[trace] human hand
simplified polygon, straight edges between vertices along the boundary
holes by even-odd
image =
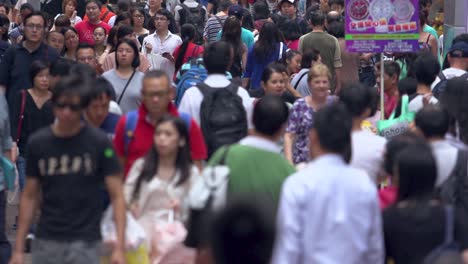
[[[19,251],[15,251],[10,259],[9,264],[23,264],[25,263],[24,258],[24,253]]]
[[[144,44],[146,49],[146,53],[151,53],[152,52],[152,48],[153,48],[151,44],[147,42],[147,43]]]
[[[123,250],[121,249],[114,249],[112,253],[111,260],[111,264],[125,264],[126,262],[125,256]]]

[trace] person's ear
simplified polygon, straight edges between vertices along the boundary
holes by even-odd
[[[174,88],[171,84],[171,87],[169,89],[169,96],[171,101],[175,99],[176,97],[176,91],[175,86]]]

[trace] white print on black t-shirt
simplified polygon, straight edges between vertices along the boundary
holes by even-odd
[[[65,154],[58,158],[54,157],[50,157],[46,159],[40,159],[38,163],[39,168],[41,176],[53,176],[60,175],[75,174],[79,173],[86,176],[91,174],[93,166],[92,165],[91,155],[88,153],[84,153],[84,154],[72,157],[72,158]]]

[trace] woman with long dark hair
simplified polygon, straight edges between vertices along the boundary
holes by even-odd
[[[191,58],[199,58],[204,51],[204,47],[200,45],[194,43],[196,35],[196,29],[194,25],[190,24],[184,24],[181,28],[181,36],[183,43],[174,50],[173,56],[175,59],[175,66],[174,79],[183,64],[187,62]]]
[[[239,78],[241,77],[246,65],[248,47],[242,42],[241,35],[241,23],[239,19],[234,16],[229,16],[226,20],[223,26],[222,35],[221,40],[231,44],[233,51],[233,58],[231,66],[229,70],[233,78]]]
[[[429,145],[425,143],[411,145],[405,148],[398,153],[392,166],[395,168],[395,181],[398,188],[397,203],[385,210],[383,214],[383,220],[385,243],[385,250],[388,260],[392,260],[397,264],[402,263],[437,263],[431,261],[426,262],[426,257],[445,242],[446,236],[446,225],[450,225],[452,229],[450,234],[459,247],[461,255],[457,257],[459,261],[454,262],[447,260],[438,263],[465,263],[468,259],[468,226],[466,222],[466,214],[462,209],[447,206],[434,196],[437,173],[436,161]],[[464,262],[460,260],[463,256]]]
[[[125,199],[131,211],[147,231],[150,236],[154,233],[154,217],[160,212],[169,211],[173,211],[175,220],[180,220],[183,218],[180,204],[186,199],[194,177],[198,176],[198,171],[192,163],[190,152],[188,129],[182,119],[169,115],[165,115],[156,123],[153,139],[153,146],[146,156],[135,161],[127,177],[124,188]]]
[[[282,22],[279,26],[280,30],[284,37],[286,45],[287,45],[288,49],[297,50],[298,50],[299,46],[299,39],[302,35],[301,30],[299,26],[294,20],[288,19],[287,20]]]
[[[267,21],[263,26],[260,32],[258,41],[254,45],[249,51],[247,61],[243,82],[243,87],[247,88],[256,89],[260,88],[261,77],[264,69],[271,62],[280,60],[287,48],[283,41],[283,37],[277,26],[273,23]]]

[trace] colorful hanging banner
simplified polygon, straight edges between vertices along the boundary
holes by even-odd
[[[345,35],[347,51],[352,52],[374,53],[389,52],[411,52],[419,50],[418,38],[419,38],[419,0],[346,0]]]

